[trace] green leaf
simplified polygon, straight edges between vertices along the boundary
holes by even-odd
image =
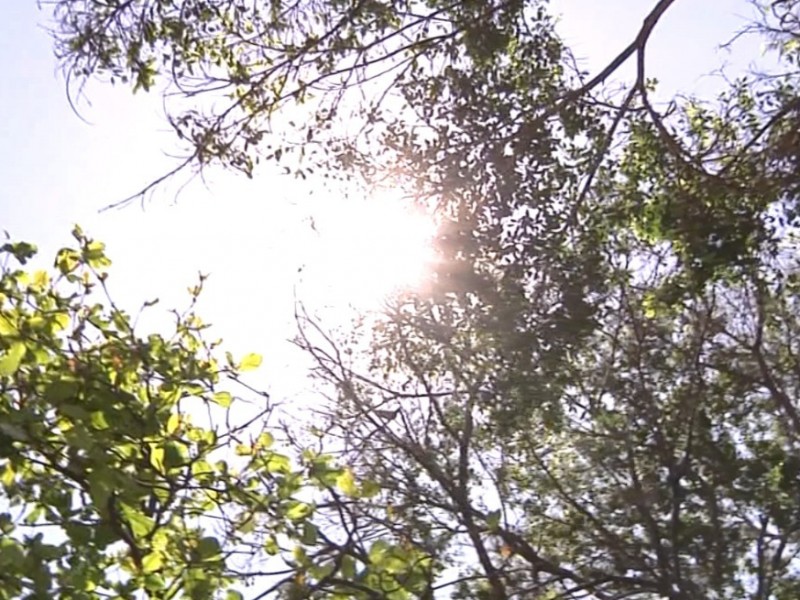
[[[26,350],[25,345],[21,342],[14,342],[2,357],[0,357],[0,377],[13,375],[18,370]]]
[[[90,260],[98,259],[105,256],[105,244],[97,241],[93,241],[88,243],[84,251],[84,254],[87,259]]]
[[[55,404],[59,404],[75,397],[79,390],[79,386],[78,382],[62,379],[52,383],[46,388],[45,395],[48,401]]]
[[[0,473],[0,481],[4,486],[9,487],[13,483],[17,475],[14,471],[14,467],[11,466],[11,462],[7,462],[4,468],[2,473]]]
[[[166,586],[163,576],[155,573],[147,573],[144,579],[144,585],[146,590],[150,592],[161,592]],[[157,595],[153,597],[163,597],[162,593]]]
[[[501,519],[501,514],[502,514],[500,510],[496,510],[491,512],[487,515],[486,522],[487,526],[490,531],[496,531],[499,527]]]
[[[235,448],[235,454],[238,456],[250,456],[253,452],[253,447],[248,444],[237,444]]]
[[[246,534],[251,533],[255,530],[256,520],[252,514],[246,514],[243,520],[237,525],[236,529],[240,532]]]
[[[15,243],[7,243],[0,247],[0,252],[6,252],[11,254],[23,265],[37,253],[37,248],[35,245],[25,242],[17,242]]]
[[[380,493],[381,489],[380,484],[374,481],[370,480],[362,481],[360,493],[360,497],[366,498],[370,498],[374,497]]]
[[[189,454],[186,445],[177,441],[168,441],[164,447],[164,466],[168,469],[172,469],[184,466],[189,461]]]
[[[72,403],[63,402],[59,407],[59,411],[64,415],[71,418],[74,421],[83,421],[89,417],[88,411],[82,406]]]
[[[54,328],[53,328],[55,332],[61,331],[65,329],[69,326],[70,322],[70,316],[66,313],[56,313],[53,317]]]
[[[50,283],[50,278],[48,272],[43,270],[38,270],[33,273],[32,280],[32,285],[37,288],[41,290],[45,289]]]
[[[206,561],[215,560],[219,558],[221,554],[221,547],[216,537],[210,536],[199,539],[197,546],[197,552],[201,560]]]
[[[303,544],[310,546],[316,544],[318,540],[318,529],[312,522],[306,521],[303,525],[301,540]]]
[[[342,558],[341,569],[341,573],[344,578],[348,580],[353,580],[356,576],[356,562],[354,558],[350,555],[346,555]]]
[[[41,506],[36,506],[25,518],[25,523],[29,525],[35,524],[41,517],[44,512],[44,508]]]
[[[214,474],[214,470],[210,463],[204,460],[197,460],[192,462],[191,471],[193,476],[199,478],[204,479]]]
[[[262,361],[261,355],[253,353],[250,353],[244,356],[239,366],[239,371],[245,371],[252,370],[257,368],[261,365]]]

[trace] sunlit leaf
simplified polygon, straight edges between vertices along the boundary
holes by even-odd
[[[232,396],[229,392],[225,391],[215,392],[213,396],[213,401],[224,408],[226,408],[230,406],[232,402]]]
[[[273,556],[279,553],[280,549],[274,536],[268,536],[265,542],[265,549],[268,554]]]
[[[181,418],[179,414],[173,412],[168,419],[165,430],[167,434],[171,434],[175,433],[180,426],[181,422]]]
[[[164,564],[163,556],[161,552],[153,552],[146,555],[142,560],[142,568],[145,573],[152,573],[161,569]]]
[[[356,484],[354,475],[351,469],[347,468],[336,478],[336,484],[347,496],[354,497],[358,495],[358,489]]]
[[[245,371],[252,370],[257,368],[261,365],[262,361],[261,355],[253,353],[249,353],[243,357],[239,365],[239,371]]]
[[[262,432],[257,439],[256,445],[261,449],[267,449],[271,447],[274,443],[274,439],[273,435],[268,432]]]
[[[144,514],[140,511],[128,505],[122,504],[121,507],[122,513],[129,525],[134,535],[138,538],[143,538],[150,534],[156,524],[153,519]]]
[[[60,250],[56,258],[56,265],[62,274],[67,275],[76,269],[81,259],[78,253],[71,249],[67,248]]]
[[[287,518],[293,521],[300,521],[310,516],[313,512],[313,508],[311,505],[304,502],[294,501],[290,503],[286,513]]]
[[[165,470],[165,451],[164,447],[160,446],[151,446],[150,451],[150,463],[158,472],[163,473]]]
[[[16,342],[11,344],[8,350],[0,356],[0,377],[13,375],[18,369],[25,354],[26,350],[24,343],[20,342]]]
[[[106,414],[102,411],[93,411],[90,416],[90,422],[93,428],[97,430],[104,430],[109,429],[110,426],[106,418]]]
[[[291,472],[290,460],[287,456],[275,453],[271,453],[266,462],[266,468],[269,473],[282,473],[287,474]]]
[[[9,316],[0,312],[0,336],[16,336],[19,332]]]

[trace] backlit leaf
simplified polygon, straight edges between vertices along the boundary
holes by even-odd
[[[215,392],[213,396],[213,401],[217,404],[224,408],[226,408],[230,406],[232,402],[232,396],[229,392],[225,391]]]
[[[163,556],[161,552],[156,551],[146,555],[142,560],[142,568],[145,573],[152,573],[162,568],[164,563]]]
[[[337,478],[336,482],[338,487],[348,496],[353,497],[358,496],[358,490],[352,470],[347,467]]]
[[[248,353],[250,354],[245,355],[239,365],[239,371],[245,371],[252,370],[257,368],[261,365],[262,361],[261,355],[253,353]]]
[[[21,342],[15,342],[10,347],[3,355],[0,355],[0,377],[13,375],[18,369],[25,354],[25,345]]]

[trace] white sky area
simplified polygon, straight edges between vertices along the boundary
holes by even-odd
[[[253,381],[281,401],[304,394],[306,361],[285,340],[294,334],[294,297],[326,311],[328,325],[345,324],[343,306],[375,307],[391,286],[417,282],[426,261],[424,226],[397,226],[409,220],[391,199],[391,193],[347,202],[301,181],[260,170],[252,181],[232,173],[213,172],[207,186],[196,180],[175,197],[177,185],[166,186],[142,209],[137,203],[121,210],[98,213],[98,209],[137,190],[175,164],[166,154],[176,151],[175,141],[162,118],[160,99],[142,93],[132,96],[129,88],[94,84],[86,91],[92,105],[82,104],[80,112],[91,124],[83,123],[70,109],[42,19],[32,0],[7,1],[0,22],[0,59],[2,66],[0,141],[0,230],[8,230],[13,238],[37,243],[49,264],[57,248],[69,244],[72,224],[80,223],[88,234],[106,243],[113,263],[109,284],[118,302],[133,309],[146,299],[161,298],[157,311],[184,306],[197,272],[211,273],[198,312],[214,326],[210,337],[224,337],[226,348],[239,355],[253,350],[264,355],[264,365]],[[709,75],[725,64],[729,75],[739,74],[761,55],[760,40],[743,39],[732,54],[717,47],[741,28],[753,11],[746,0],[676,0],[652,37],[648,57],[649,76],[658,77],[665,98],[675,91],[712,95],[720,89],[721,78]],[[561,31],[586,70],[595,73],[632,40],[653,0],[552,0],[551,10],[562,14]],[[308,221],[313,213],[316,231]]]

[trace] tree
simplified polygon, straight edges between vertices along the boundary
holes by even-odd
[[[305,320],[298,342],[317,360],[318,373],[333,391],[322,442],[343,454],[355,477],[378,484],[376,492],[353,498],[346,514],[372,538],[394,539],[418,549],[436,566],[418,595],[437,592],[465,598],[723,598],[796,598],[800,507],[798,480],[797,162],[798,4],[795,0],[758,3],[764,21],[754,24],[776,51],[777,73],[737,80],[713,103],[690,98],[662,111],[650,100],[654,84],[645,61],[648,39],[673,1],[655,1],[641,29],[613,62],[589,79],[576,71],[543,6],[537,2],[320,2],[314,3],[150,2],[107,4],[59,0],[60,51],[72,73],[84,77],[105,71],[150,87],[157,70],[188,97],[228,85],[232,100],[173,117],[177,132],[190,142],[189,165],[219,160],[250,173],[275,115],[289,102],[311,102],[295,147],[308,154],[321,149],[315,164],[377,178],[379,164],[436,206],[443,225],[439,244],[442,260],[428,291],[402,297],[373,330],[368,353],[348,352],[318,324]],[[616,96],[602,85],[629,58],[637,64],[633,83]],[[361,118],[356,129],[339,130],[334,119],[352,108]],[[356,108],[342,100],[355,87],[375,101]],[[265,150],[279,160],[293,141],[283,137],[283,147]]]
[[[506,121],[498,132],[508,142],[526,145],[539,137],[537,130],[555,120],[574,133],[580,128],[579,106],[594,103],[591,94],[627,60],[635,55],[641,66],[635,93],[645,97],[644,50],[651,32],[674,0],[658,1],[635,39],[609,66],[587,81],[570,66],[570,54],[553,33],[553,23],[539,1],[497,0],[490,2],[410,2],[406,0],[244,3],[227,0],[120,1],[55,0],[54,7],[56,49],[71,82],[80,90],[87,78],[99,76],[147,91],[160,84],[175,88],[178,98],[210,101],[174,104],[167,115],[179,139],[187,144],[187,158],[175,170],[217,162],[251,174],[261,156],[279,161],[290,154],[314,158],[296,171],[303,176],[321,164],[326,176],[335,176],[335,167],[372,169],[376,161],[363,152],[369,139],[413,140],[417,117],[442,117],[441,100],[463,98],[475,80],[488,75],[501,63],[505,66],[502,92],[510,103],[525,99],[524,111],[497,114]],[[301,116],[296,125],[277,123],[273,117],[287,113]],[[362,94],[354,103],[350,91]]]
[[[426,140],[400,138],[397,164],[454,217],[441,242],[442,267],[430,297],[415,295],[400,302],[376,331],[368,367],[349,361],[337,342],[308,327],[298,342],[317,358],[319,374],[339,391],[329,415],[331,431],[346,445],[359,473],[380,481],[385,492],[378,502],[363,508],[365,515],[418,539],[452,568],[438,584],[458,597],[721,598],[791,598],[797,595],[796,563],[798,502],[794,455],[797,442],[796,289],[796,182],[787,131],[795,128],[796,78],[791,67],[772,78],[736,83],[712,106],[693,99],[665,119],[648,105],[648,86],[638,80],[619,108],[586,111],[576,133],[539,131],[533,151],[497,152],[511,115],[530,114],[537,105],[509,95],[503,76],[520,73],[501,59],[484,70],[473,66],[441,86]],[[789,4],[775,3],[782,28],[770,28],[790,66],[796,31]]]
[[[303,344],[318,360],[319,374],[341,391],[330,417],[330,431],[346,444],[349,460],[361,475],[380,482],[383,494],[363,509],[365,516],[423,542],[428,551],[449,566],[450,577],[436,583],[457,597],[724,598],[791,598],[797,596],[796,553],[798,519],[797,422],[797,266],[793,258],[785,284],[767,283],[758,275],[732,285],[720,284],[668,308],[652,305],[652,281],[633,282],[619,274],[604,296],[596,325],[567,359],[557,360],[524,346],[525,360],[509,360],[508,347],[497,340],[512,331],[486,330],[464,315],[437,306],[420,315],[420,306],[401,305],[386,321],[376,339],[373,369],[365,373],[340,359],[347,354],[303,338]]]
[[[108,259],[101,244],[75,229],[76,248],[63,248],[57,255],[55,273],[19,269],[37,254],[32,244],[7,242],[2,248],[3,266],[0,276],[0,479],[3,497],[0,513],[0,598],[240,598],[248,586],[261,596],[296,598],[326,592],[338,597],[373,598],[383,589],[399,600],[427,586],[430,560],[412,547],[392,543],[391,539],[365,540],[347,505],[365,486],[327,456],[308,448],[296,459],[282,452],[265,422],[272,408],[267,397],[247,387],[238,374],[259,364],[260,357],[250,354],[239,360],[217,358],[217,343],[202,338],[207,327],[193,310],[204,279],[191,291],[189,310],[175,313],[175,331],[171,336],[138,334],[134,320],[107,296]],[[254,405],[232,395],[234,385],[261,401]],[[346,536],[327,537],[328,525]]]

